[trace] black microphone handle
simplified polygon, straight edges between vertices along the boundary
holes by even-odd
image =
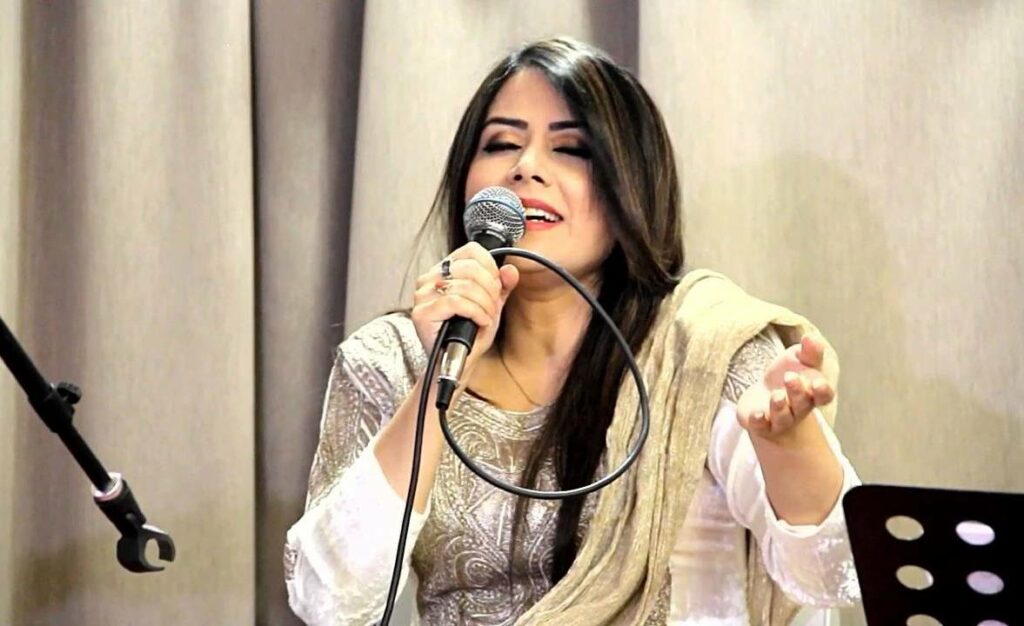
[[[446,332],[441,339],[443,349],[454,342],[461,343],[471,350],[474,343],[478,329],[477,325],[470,320],[460,316],[453,316],[450,321]],[[488,250],[493,250],[500,247],[506,247],[510,245],[505,238],[485,230],[475,235],[472,239]],[[504,259],[504,255],[494,258],[500,268]]]

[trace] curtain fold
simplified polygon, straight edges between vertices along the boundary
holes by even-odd
[[[17,302],[19,289],[18,270],[20,218],[19,203],[19,178],[14,173],[18,172],[21,122],[21,30],[22,4],[20,0],[0,4],[0,317],[11,327],[18,327]],[[14,485],[14,461],[16,450],[13,439],[15,424],[14,413],[18,405],[13,378],[0,371],[0,623],[11,624],[14,575],[12,556],[13,523],[15,511],[9,498]]]
[[[666,117],[682,174],[687,250],[691,264],[722,270],[755,294],[799,310],[817,323],[836,344],[844,367],[838,429],[847,453],[867,481],[1024,491],[1024,416],[1013,394],[1024,387],[1024,337],[1017,328],[1024,299],[1020,208],[1024,200],[1024,6],[1019,3],[777,3],[574,0],[565,2],[444,0],[410,6],[396,0],[361,2],[199,0],[177,3],[0,2],[0,312],[46,375],[84,387],[75,424],[110,470],[124,472],[150,521],[173,534],[179,557],[162,574],[129,575],[114,560],[115,530],[92,503],[87,482],[60,443],[32,413],[5,369],[0,371],[0,624],[296,624],[287,606],[280,558],[286,528],[300,516],[332,351],[341,338],[380,312],[408,302],[408,278],[439,253],[412,254],[413,237],[430,205],[459,115],[488,67],[514,45],[545,35],[568,34],[594,43],[637,72]],[[854,610],[841,623],[863,623]]]
[[[355,147],[363,12],[362,2],[308,2],[300,5],[267,2],[253,4],[253,40],[256,167],[257,377],[256,504],[257,614],[259,623],[278,625],[300,623],[287,606],[282,560],[285,532],[302,514],[305,488],[318,434],[318,417],[335,347],[343,337],[353,157]]]

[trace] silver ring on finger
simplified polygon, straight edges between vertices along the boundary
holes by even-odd
[[[445,258],[442,262],[440,268],[440,273],[441,277],[444,281],[448,281],[452,278],[451,269],[451,258]]]

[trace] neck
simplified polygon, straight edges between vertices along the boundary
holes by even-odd
[[[525,365],[563,374],[568,370],[591,317],[591,308],[570,285],[532,289],[522,283],[513,293],[506,305],[504,319],[504,339],[500,348],[506,359]]]

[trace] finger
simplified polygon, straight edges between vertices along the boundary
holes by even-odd
[[[824,349],[824,343],[818,338],[811,334],[807,334],[801,338],[800,347],[797,356],[800,362],[807,367],[817,369],[821,367],[823,361]]]
[[[440,269],[440,265],[438,264],[426,272],[418,276],[415,283],[416,291],[420,289],[425,285],[434,285],[437,281]]]
[[[422,281],[416,281],[419,283],[414,293],[414,304],[423,304],[437,299],[443,296],[445,291],[450,287],[452,280],[444,280],[440,278],[436,274]]]
[[[772,392],[768,417],[770,423],[771,431],[776,433],[788,430],[793,424],[795,420],[789,406],[787,393],[785,389],[777,389]]]
[[[784,376],[784,383],[790,410],[795,419],[799,420],[806,416],[814,406],[813,398],[810,393],[806,385],[802,376],[794,372],[787,372]]]
[[[493,316],[478,303],[456,294],[449,293],[417,306],[426,318],[441,322],[456,316],[460,316],[471,320],[479,327],[489,326],[493,321]]]
[[[812,379],[811,388],[811,392],[813,396],[815,406],[823,406],[828,404],[834,400],[835,396],[835,392],[831,385],[822,377],[816,377]]]
[[[497,315],[500,304],[500,298],[483,286],[471,279],[453,279],[449,281],[442,297],[457,296],[475,303],[492,318]]]
[[[440,280],[422,285],[414,294],[414,305],[418,306],[427,304],[451,296],[459,297],[475,304],[481,308],[489,317],[493,318],[497,316],[500,304],[498,300],[483,288],[472,281],[461,279],[451,279],[446,281]],[[434,321],[443,321],[446,317],[440,318],[431,316]],[[431,311],[441,311],[444,309],[431,309]]]
[[[445,297],[446,291],[449,286],[443,281],[425,284],[419,288],[414,292],[412,312],[415,318],[433,322],[442,322],[449,318],[442,315],[443,310],[436,307],[427,308],[427,306]]]
[[[494,259],[488,251],[480,244],[476,242],[469,242],[455,251],[449,256],[453,259],[471,259],[476,261],[488,271],[494,277],[498,277],[498,268]]]
[[[761,410],[757,410],[747,417],[740,420],[742,426],[754,434],[766,434],[770,432],[771,428],[771,424],[765,411]]]
[[[440,263],[426,273],[417,278],[416,285],[416,292],[428,296],[443,284],[451,284],[454,279],[465,279],[477,282],[496,300],[500,299],[501,293],[501,284],[497,277],[492,275],[474,259],[453,259],[449,265],[449,279],[443,277]]]
[[[499,271],[499,278],[501,285],[501,295],[503,300],[507,298],[509,294],[513,291],[518,284],[520,277],[519,271],[517,267],[513,265],[503,265]]]
[[[448,263],[449,273],[449,278],[454,276],[454,269],[456,261],[452,253],[432,266],[425,272],[417,277],[416,282],[416,290],[427,284],[435,285],[441,280],[445,279],[443,267],[446,262]]]
[[[500,299],[502,286],[499,278],[497,274],[491,274],[487,269],[474,259],[462,259],[454,260],[450,265],[450,275],[452,279],[465,279],[475,282],[485,289],[495,300]]]

